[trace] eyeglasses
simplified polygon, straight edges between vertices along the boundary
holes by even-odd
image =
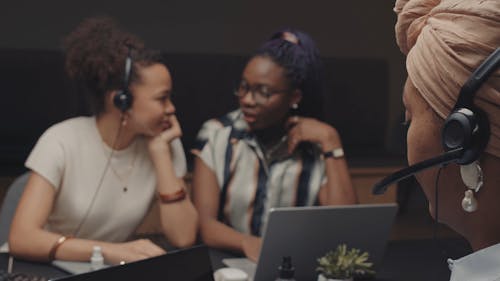
[[[288,89],[272,89],[265,85],[257,85],[251,86],[243,80],[239,85],[237,89],[235,90],[234,95],[242,99],[249,91],[251,93],[254,101],[258,104],[265,104],[271,96],[275,94],[280,93],[288,92]]]

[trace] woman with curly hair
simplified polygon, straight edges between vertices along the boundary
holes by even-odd
[[[257,260],[260,252],[262,231],[265,227],[270,209],[274,207],[349,204],[357,203],[343,152],[340,137],[336,129],[328,124],[313,117],[311,113],[301,110],[301,105],[311,105],[310,101],[320,88],[319,79],[313,74],[319,72],[317,53],[311,53],[315,49],[308,35],[291,30],[284,30],[265,42],[250,59],[243,70],[240,83],[235,92],[241,107],[222,117],[205,122],[198,136],[198,147],[192,151],[196,155],[193,179],[194,201],[200,215],[200,230],[203,241],[210,246],[241,252],[253,260]],[[322,107],[320,102],[315,108]]]
[[[187,196],[182,178],[186,171],[184,151],[180,142],[181,129],[175,115],[175,108],[171,100],[172,82],[169,71],[163,63],[160,55],[144,48],[143,43],[133,35],[123,31],[110,18],[92,18],[84,21],[64,39],[67,73],[82,86],[93,105],[94,115],[90,117],[77,117],[53,125],[40,138],[24,165],[32,171],[12,223],[9,239],[10,252],[16,256],[32,260],[49,261],[53,259],[83,261],[89,261],[94,246],[100,246],[106,262],[110,264],[133,261],[162,254],[164,250],[148,240],[128,240],[147,213],[156,195],[159,199],[161,224],[164,235],[173,246],[184,247],[194,244],[197,227],[197,213]]]

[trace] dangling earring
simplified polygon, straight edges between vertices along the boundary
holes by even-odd
[[[122,113],[121,116],[121,124],[124,128],[127,124],[127,115],[124,113]]]
[[[298,122],[298,116],[297,112],[298,108],[298,103],[295,103],[291,105],[290,110],[290,114],[293,118],[293,121]]]
[[[470,213],[476,211],[478,208],[478,204],[477,200],[474,196],[474,192],[477,193],[483,184],[483,175],[482,170],[477,161],[470,164],[460,166],[460,171],[461,177],[463,181],[467,188],[467,189],[461,203],[463,210]]]

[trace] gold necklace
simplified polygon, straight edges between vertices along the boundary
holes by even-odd
[[[263,145],[260,146],[263,148],[264,155],[267,161],[268,161],[273,158],[274,155],[281,146],[288,140],[288,136],[286,135],[287,134],[283,135],[277,143],[267,148]]]
[[[137,140],[134,144],[134,148],[133,157],[127,168],[126,173],[126,177],[124,178],[117,172],[110,158],[109,165],[113,173],[123,186],[122,191],[127,193],[130,177],[135,166],[135,164],[138,152],[138,147]],[[107,145],[102,140],[102,146],[105,153],[106,154],[107,152],[105,147]],[[109,153],[108,157],[111,157],[114,151],[115,151],[114,148],[111,148],[111,152]]]

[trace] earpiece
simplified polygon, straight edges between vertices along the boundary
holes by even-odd
[[[488,118],[486,114],[474,105],[473,99],[478,90],[491,73],[497,69],[500,63],[500,48],[497,48],[473,73],[471,76],[461,88],[457,102],[452,111],[445,121],[442,131],[442,144],[445,151],[449,151],[458,148],[464,148],[463,155],[454,162],[461,165],[469,164],[478,159],[481,153],[485,148],[489,140],[490,130]]]
[[[462,165],[469,164],[478,159],[482,151],[484,151],[489,139],[490,131],[488,119],[485,113],[478,108],[470,106],[459,108],[455,110],[449,115],[444,124],[442,131],[442,144],[445,151],[449,151],[458,148],[463,148],[463,153],[460,158],[455,161],[458,164]]]
[[[117,92],[113,98],[113,102],[116,107],[122,112],[128,111],[132,105],[133,97],[129,90],[131,74],[132,74],[132,63],[133,63],[131,55],[131,48],[132,47],[128,46],[128,54],[125,62],[124,83],[123,88]]]
[[[374,194],[383,194],[390,185],[421,171],[438,165],[442,165],[453,162],[462,165],[470,164],[479,158],[488,143],[490,135],[490,131],[489,122],[486,114],[474,105],[473,100],[475,95],[481,86],[488,78],[500,65],[500,46],[476,69],[462,87],[459,94],[457,101],[451,113],[446,119],[442,129],[442,143],[445,153],[436,157],[422,161],[404,169],[395,172],[374,185],[372,192]]]

